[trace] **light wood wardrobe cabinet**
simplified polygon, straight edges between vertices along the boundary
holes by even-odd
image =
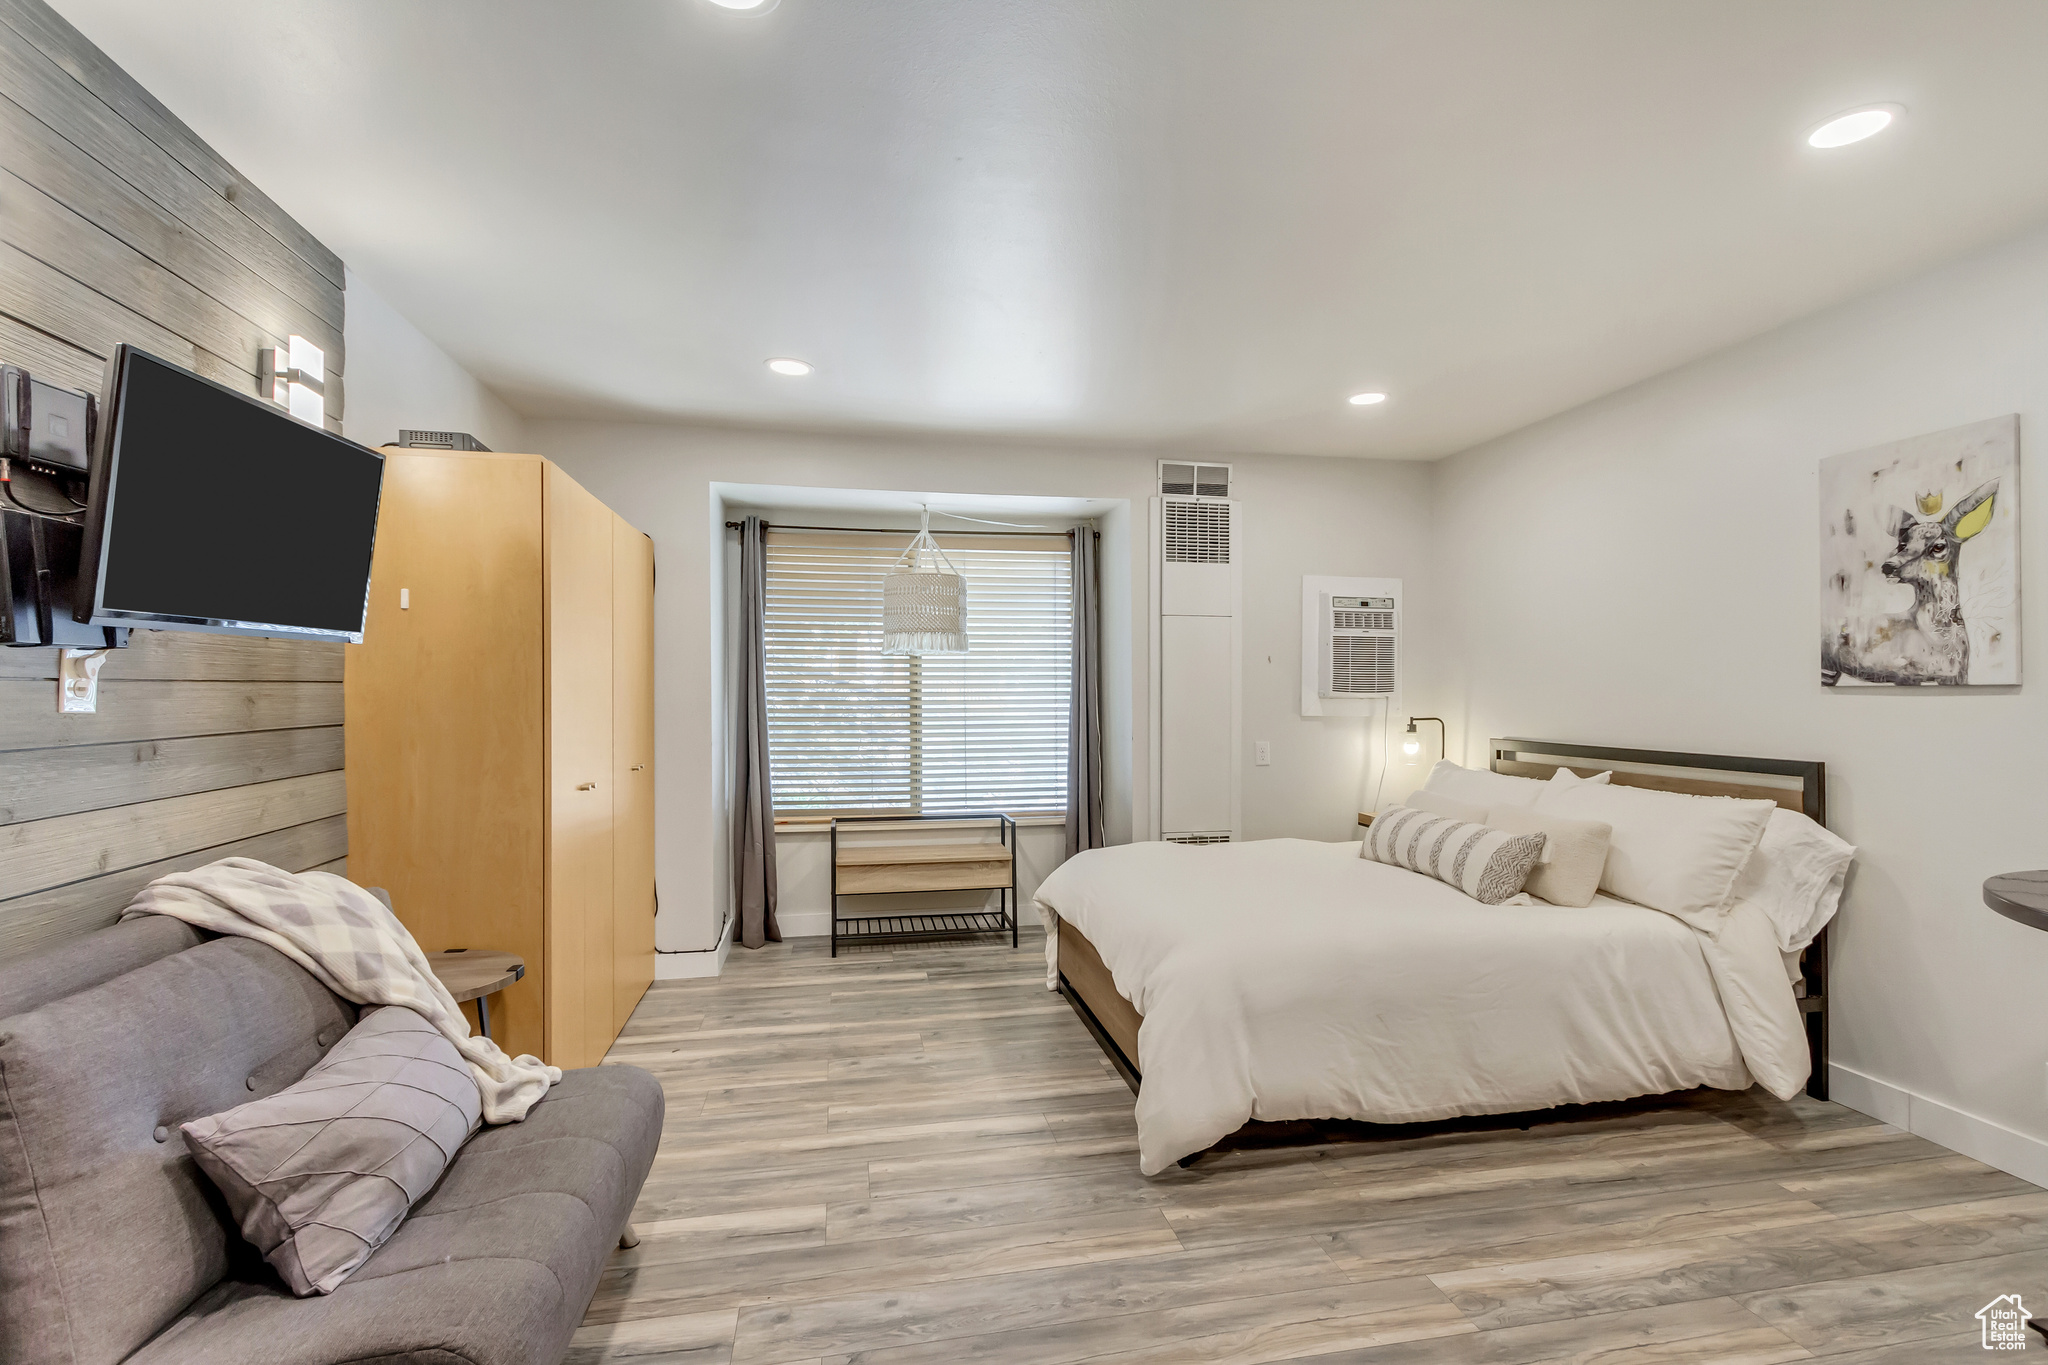
[[[528,974],[492,1003],[493,1035],[509,1053],[533,1053],[560,1067],[597,1064],[654,977],[652,637],[652,543],[553,464],[537,456],[411,450],[389,447],[364,642],[346,650],[345,703],[350,878],[389,889],[397,912],[426,951],[491,947],[521,954]]]

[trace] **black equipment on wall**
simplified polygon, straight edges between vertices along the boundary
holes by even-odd
[[[80,624],[73,617],[83,527],[74,520],[40,515],[6,507],[0,510],[0,645],[96,649],[126,646],[129,630]]]
[[[73,616],[82,533],[80,521],[97,411],[95,398],[37,380],[21,366],[0,365],[0,644],[21,647],[111,648],[127,644],[127,629],[80,624]]]
[[[123,343],[110,361],[93,456],[74,614],[78,621],[101,626],[145,625],[175,630],[361,641],[385,459],[379,452],[294,418],[274,407]]]
[[[94,397],[40,381],[18,366],[0,366],[0,401],[4,401],[4,429],[0,429],[0,454],[52,475],[82,478],[88,471],[98,405]]]

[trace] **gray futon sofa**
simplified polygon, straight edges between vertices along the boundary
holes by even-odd
[[[664,1115],[661,1087],[649,1073],[623,1065],[570,1071],[522,1123],[481,1129],[386,1244],[332,1295],[295,1299],[241,1235],[217,1192],[188,1154],[177,1125],[288,1087],[355,1024],[358,1012],[278,952],[246,938],[208,938],[180,922],[155,916],[132,920],[0,971],[0,1360],[10,1365],[326,1365],[331,1362],[432,1362],[436,1365],[555,1365],[564,1355],[650,1168]]]

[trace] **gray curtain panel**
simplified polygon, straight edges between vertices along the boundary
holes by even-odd
[[[1102,737],[1099,650],[1098,540],[1091,527],[1083,526],[1072,530],[1072,680],[1066,814],[1066,843],[1068,855],[1105,845],[1102,780]]]
[[[740,532],[740,613],[735,727],[731,747],[733,758],[730,866],[740,942],[750,949],[781,938],[776,918],[777,898],[775,834],[769,766],[765,687],[765,525],[759,516],[746,516]]]

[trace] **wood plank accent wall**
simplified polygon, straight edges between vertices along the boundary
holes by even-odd
[[[41,0],[0,0],[0,357],[58,385],[99,392],[104,359],[124,340],[252,394],[259,350],[301,334],[326,351],[328,425],[339,432],[343,403],[343,264]],[[103,670],[97,714],[57,713],[54,650],[0,648],[0,963],[112,923],[135,892],[152,878],[228,856],[250,856],[291,869],[345,871],[347,846],[343,752],[343,645],[138,630]]]
[[[342,262],[231,167],[42,0],[0,0],[0,355],[60,384],[98,392],[102,363],[116,342],[129,341],[245,392],[255,392],[258,350],[301,334],[325,350],[329,425],[338,432],[342,408],[344,277]]]

